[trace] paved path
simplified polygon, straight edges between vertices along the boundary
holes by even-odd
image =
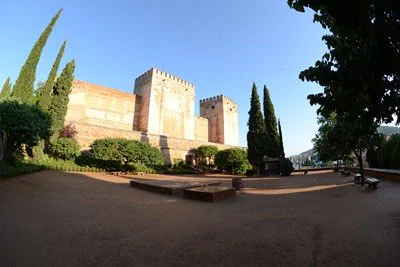
[[[238,193],[237,198],[214,203],[206,203],[182,199],[178,197],[153,193],[128,187],[129,179],[103,174],[85,174],[44,171],[22,177],[0,182],[0,266],[84,266],[93,265],[108,266],[112,265],[125,266],[161,265],[190,266],[218,265],[241,266],[245,265],[278,266],[400,266],[400,184],[383,181],[375,191],[366,191],[361,187],[345,185],[350,178],[329,174],[246,180],[246,184],[253,189]],[[219,179],[229,184],[229,179],[201,177],[204,179]],[[314,190],[298,191],[307,188]]]

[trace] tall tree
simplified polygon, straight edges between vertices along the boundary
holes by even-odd
[[[53,88],[51,103],[49,110],[50,116],[52,121],[52,125],[51,129],[52,133],[52,137],[51,140],[54,140],[58,138],[59,132],[63,129],[65,117],[69,100],[68,96],[71,90],[72,82],[74,78],[75,60],[70,61],[72,62],[67,63],[62,72],[59,78],[57,79]]]
[[[285,154],[284,150],[283,139],[281,127],[280,120],[278,120],[278,124],[279,136],[279,154],[280,158],[285,158]]]
[[[4,98],[5,97],[10,94],[11,88],[11,86],[10,77],[8,77],[2,88],[2,90],[0,94],[0,99]]]
[[[324,92],[307,96],[311,105],[319,105],[317,113],[328,119],[333,112],[337,115],[337,125],[350,130],[344,134],[350,140],[342,140],[351,147],[359,162],[362,179],[364,178],[361,154],[360,150],[371,140],[376,123],[393,121],[393,114],[397,115],[397,123],[400,123],[400,91],[400,6],[397,0],[354,0],[342,1],[320,0],[288,0],[289,6],[303,13],[306,7],[314,10],[314,21],[319,23],[331,33],[322,37],[329,50],[315,65],[300,73],[300,79],[318,83],[324,88]]]
[[[32,49],[25,63],[22,68],[16,81],[13,88],[12,95],[26,103],[31,100],[33,95],[34,89],[34,84],[36,76],[36,70],[43,48],[45,45],[49,36],[50,35],[55,24],[63,9],[60,9],[52,19],[51,21],[39,38]]]
[[[66,44],[65,40],[60,48],[54,63],[50,72],[47,80],[45,84],[39,88],[38,97],[38,101],[39,105],[42,110],[47,111],[51,103],[51,96],[57,73],[62,57],[63,56]]]
[[[279,144],[277,126],[277,122],[273,105],[267,88],[264,84],[263,97],[263,106],[265,125],[267,137],[266,135],[266,155],[274,158],[279,157]]]
[[[359,118],[357,114],[342,116],[335,114],[331,114],[329,118],[320,117],[319,122],[321,125],[316,136],[313,140],[315,149],[322,160],[330,160],[349,159],[352,154],[356,157],[360,170],[362,182],[364,182],[364,173],[363,168],[362,153],[372,145],[378,137],[377,130],[377,124],[371,124],[369,119],[365,117],[359,119],[357,123],[354,123],[355,117]]]
[[[257,175],[259,175],[259,165],[263,162],[263,158],[265,154],[266,148],[266,141],[265,143],[266,134],[265,125],[262,112],[261,111],[260,101],[259,97],[255,83],[253,83],[250,107],[248,125],[249,129],[247,135],[248,155],[248,159],[251,165],[255,168]]]

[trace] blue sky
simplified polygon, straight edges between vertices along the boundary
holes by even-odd
[[[318,85],[301,81],[298,77],[300,71],[314,64],[327,49],[321,39],[324,32],[320,25],[312,23],[312,13],[299,13],[288,8],[286,0],[212,1],[208,0],[196,1],[173,0],[167,1],[146,0],[80,1],[74,0],[44,1],[2,0],[0,6],[0,20],[2,40],[0,44],[0,87],[9,75],[15,80],[30,50],[42,31],[59,8],[64,9],[43,52],[37,73],[37,81],[45,81],[64,38],[68,42],[62,65],[72,59],[76,59],[77,66],[74,78],[132,92],[134,79],[145,71],[154,66],[194,83],[196,87],[196,113],[198,113],[198,101],[203,98],[223,94],[235,100],[239,107],[240,144],[246,146],[247,124],[251,89],[253,81],[257,84],[261,98],[264,83],[269,89],[276,114],[281,120],[286,155],[297,154],[312,147],[311,141],[317,130],[316,107],[311,107],[306,98],[308,94],[323,90]]]

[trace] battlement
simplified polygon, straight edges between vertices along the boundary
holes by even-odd
[[[225,100],[232,103],[232,104],[236,104],[237,103],[230,98],[226,96],[222,95],[217,95],[219,96],[216,96],[200,100],[200,105],[208,103],[224,102],[222,101]]]
[[[179,77],[161,70],[161,69],[153,67],[154,68],[152,68],[141,75],[134,80],[136,81],[134,82],[148,79],[154,74],[166,77],[167,78],[175,81],[189,87],[194,88],[194,84],[183,79]]]

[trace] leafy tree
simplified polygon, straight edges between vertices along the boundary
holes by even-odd
[[[276,158],[280,156],[279,149],[279,144],[277,126],[277,122],[275,114],[274,107],[270,98],[269,92],[266,86],[264,84],[263,97],[263,106],[265,125],[267,137],[266,135],[266,151],[265,155],[270,156],[268,157]]]
[[[400,84],[400,34],[400,5],[394,0],[362,0],[337,1],[323,0],[319,1],[309,0],[288,0],[289,6],[303,13],[305,8],[310,8],[315,12],[314,20],[332,33],[324,36],[323,38],[329,50],[315,65],[300,73],[300,79],[319,83],[324,88],[324,92],[307,96],[311,105],[319,105],[317,113],[328,119],[331,113],[337,114],[337,126],[350,130],[344,134],[348,146],[355,154],[359,163],[362,181],[364,177],[361,154],[361,149],[366,149],[376,130],[376,123],[383,122],[392,122],[393,114],[400,115],[400,98],[398,91]]]
[[[322,0],[318,1],[312,0],[288,0],[289,6],[303,13],[305,8],[310,8],[315,12],[314,21],[319,23],[332,34],[324,35],[323,39],[329,50],[314,66],[300,73],[300,79],[310,81],[317,82],[324,88],[324,92],[308,96],[310,103],[320,105],[318,112],[327,118],[332,111],[341,116],[349,114],[369,113],[368,117],[377,122],[391,122],[395,113],[399,123],[400,113],[400,96],[398,92],[400,85],[400,28],[400,6],[397,0],[356,0],[340,1]]]
[[[66,41],[64,41],[58,53],[55,61],[50,72],[47,80],[45,84],[39,88],[38,95],[38,103],[42,110],[46,111],[49,109],[52,99],[51,101],[51,96],[56,78],[60,62],[64,53],[65,48],[66,44]]]
[[[9,95],[10,95],[11,90],[11,86],[10,77],[8,77],[2,88],[2,90],[0,94],[0,99],[1,99]]]
[[[196,161],[197,163],[201,162],[205,162],[208,164],[213,160],[218,151],[218,147],[217,147],[213,145],[201,145],[203,146],[199,146],[195,151]]]
[[[224,170],[232,174],[242,174],[246,173],[247,170],[251,168],[251,166],[248,160],[247,159],[247,154],[245,150],[244,149],[236,148],[225,149],[227,150],[218,151],[218,152],[215,157],[215,163],[218,169],[222,171]]]
[[[279,136],[279,154],[280,158],[285,158],[285,154],[284,150],[283,139],[281,127],[280,120],[278,120],[278,124]]]
[[[377,132],[377,124],[371,124],[369,118],[361,119],[356,123],[354,123],[355,119],[354,117],[343,117],[333,114],[328,118],[320,117],[319,122],[321,125],[316,136],[313,140],[314,144],[314,148],[318,153],[321,160],[325,161],[343,159],[349,159],[353,153],[355,155],[359,165],[362,182],[364,182],[364,175],[362,158],[362,154],[367,148],[371,146],[376,138]]]
[[[45,45],[49,36],[50,35],[55,24],[63,9],[60,9],[52,19],[51,21],[39,38],[32,49],[25,63],[22,68],[13,88],[12,95],[18,99],[22,100],[23,102],[27,102],[31,100],[33,95],[34,89],[34,84],[36,76],[36,70],[43,48]]]
[[[51,129],[53,134],[52,137],[52,141],[58,138],[59,132],[63,129],[64,125],[65,116],[67,112],[69,98],[68,96],[71,90],[72,81],[74,79],[75,61],[73,60],[64,67],[64,68],[60,76],[55,83],[53,90],[51,102],[49,109],[49,113],[52,120],[52,125]]]
[[[248,156],[248,160],[256,170],[256,174],[259,175],[259,165],[263,162],[263,158],[265,154],[266,148],[266,134],[265,125],[262,112],[261,111],[260,102],[255,83],[253,83],[250,107],[248,125],[249,130],[247,134]]]
[[[49,138],[50,134],[50,117],[36,106],[31,105],[13,100],[6,100],[1,102],[0,103],[0,177],[4,166],[6,159],[20,148],[22,144],[33,146],[41,139]]]

